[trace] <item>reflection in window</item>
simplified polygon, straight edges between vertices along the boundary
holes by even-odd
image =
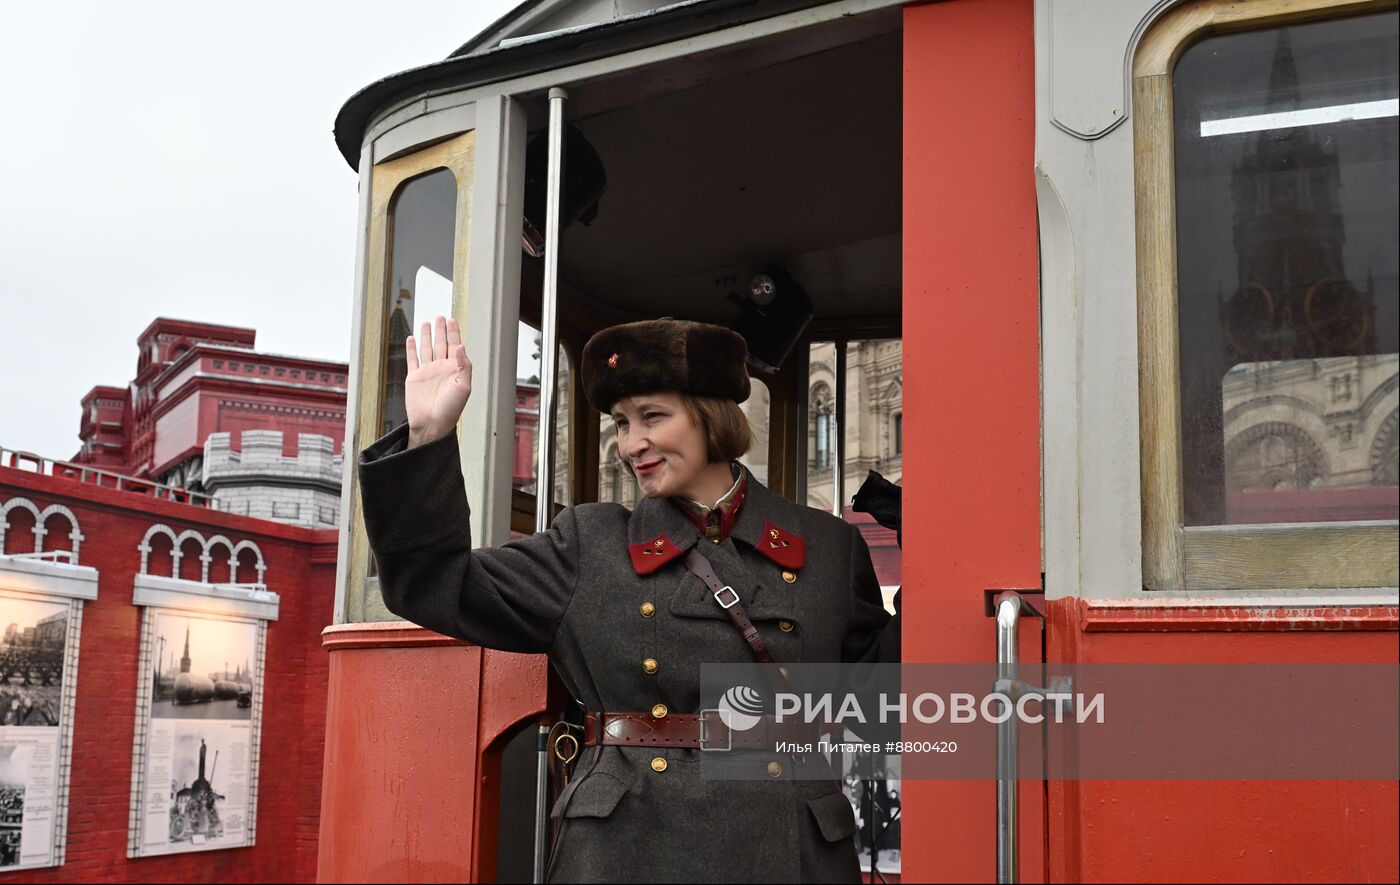
[[[1397,263],[1398,132],[1397,15],[1392,12],[1210,37],[1185,51],[1174,72],[1181,397],[1185,523],[1191,525],[1397,518],[1400,507],[1396,484],[1397,333],[1400,273]]]
[[[381,431],[387,432],[405,422],[404,382],[407,372],[405,357],[405,338],[417,334],[418,323],[432,320],[436,315],[451,315],[451,282],[454,272],[454,247],[457,186],[454,174],[445,168],[408,181],[395,197],[389,220],[392,251],[386,295],[387,330],[385,339],[384,388]]]

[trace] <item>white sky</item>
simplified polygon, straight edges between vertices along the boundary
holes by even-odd
[[[331,129],[337,110],[355,91],[386,75],[440,59],[516,5],[516,0],[278,3],[261,0],[216,6],[167,0],[128,0],[123,3],[6,1],[0,27],[0,166],[5,178],[0,204],[0,446],[66,460],[78,450],[79,400],[93,385],[125,385],[136,371],[136,336],[158,315],[256,328],[258,350],[348,361],[354,265],[357,178],[336,149]]]

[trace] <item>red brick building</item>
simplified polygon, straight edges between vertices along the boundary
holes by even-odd
[[[319,635],[332,618],[337,533],[252,519],[152,496],[150,483],[111,488],[61,475],[52,475],[53,463],[27,464],[9,454],[0,465],[0,607],[53,599],[78,585],[77,622],[68,632],[71,662],[62,683],[72,697],[56,730],[65,730],[60,796],[55,816],[60,865],[0,873],[15,882],[269,882],[309,882],[315,879],[328,664]],[[181,653],[176,645],[152,652],[147,611],[218,617],[248,611],[261,630],[259,683],[249,715],[256,724],[247,825],[254,843],[246,847],[182,851],[158,856],[132,857],[138,815],[133,780],[141,760],[140,743],[152,707],[151,673]],[[232,795],[228,778],[239,758],[226,752],[209,774],[218,789]],[[73,564],[41,558],[35,552],[72,550]],[[166,788],[156,776],[145,784],[145,796],[161,799]],[[228,359],[196,346],[192,351],[200,359]],[[45,730],[6,728],[6,736]],[[246,662],[236,660],[224,668],[242,672]],[[22,677],[5,675],[6,691]]]
[[[83,445],[72,461],[198,491],[204,442],[212,433],[227,432],[237,441],[244,430],[282,429],[287,455],[294,455],[298,433],[329,436],[336,451],[343,445],[347,383],[347,363],[265,353],[254,350],[255,330],[157,317],[138,337],[136,375],[127,387],[96,386],[83,397],[79,436]]]

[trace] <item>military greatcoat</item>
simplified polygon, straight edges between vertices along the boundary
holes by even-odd
[[[747,476],[748,492],[728,537],[717,545],[703,540],[695,525],[668,499],[643,499],[632,511],[613,503],[584,504],[562,510],[548,531],[494,548],[473,550],[455,434],[407,451],[404,426],[362,452],[360,466],[365,520],[388,609],[429,629],[493,649],[548,654],[566,685],[589,711],[647,711],[661,703],[674,713],[698,713],[702,663],[753,663],[752,651],[702,580],[687,570],[679,553],[697,544],[722,580],[734,587],[777,662],[899,661],[900,618],[886,613],[866,545],[857,529],[825,512],[792,504]],[[607,746],[584,749],[574,780],[553,809],[562,825],[550,871],[550,881],[859,882],[852,809],[837,780],[796,780],[782,770],[792,758],[763,757],[752,780],[709,780],[701,777],[700,749]],[[762,544],[776,529],[787,544],[775,547]],[[660,564],[640,550],[666,549]]]

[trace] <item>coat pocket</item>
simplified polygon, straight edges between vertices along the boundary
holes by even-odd
[[[853,838],[856,831],[856,823],[853,808],[843,792],[834,792],[807,800],[807,804],[816,821],[823,838],[830,842]]]
[[[607,818],[611,815],[622,798],[630,789],[634,779],[626,779],[607,771],[595,770],[569,786],[559,798],[551,813],[551,817],[578,818]]]

